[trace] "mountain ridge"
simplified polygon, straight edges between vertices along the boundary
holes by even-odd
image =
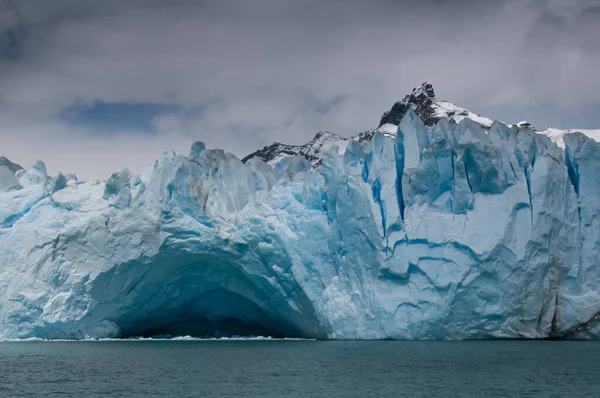
[[[404,116],[409,110],[413,110],[428,129],[432,128],[443,118],[455,124],[466,118],[470,119],[479,124],[487,133],[495,120],[480,115],[465,108],[458,106],[451,102],[437,98],[433,85],[427,81],[415,88],[401,100],[394,103],[390,109],[383,113],[377,128],[365,131],[349,138],[342,137],[337,134],[325,131],[318,132],[313,139],[304,144],[292,145],[275,142],[246,156],[242,159],[244,163],[255,157],[259,158],[272,166],[286,156],[302,156],[314,166],[320,165],[322,155],[334,145],[338,146],[340,152],[343,152],[351,140],[357,141],[363,145],[368,144],[376,132],[381,132],[385,135],[395,137],[398,125]],[[516,127],[520,129],[529,129],[548,137],[564,151],[565,145],[563,140],[564,134],[579,132],[595,140],[600,142],[600,130],[584,129],[559,129],[550,127],[538,130],[530,123],[524,120],[514,124],[505,124],[509,127]]]

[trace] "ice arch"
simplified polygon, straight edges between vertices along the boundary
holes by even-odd
[[[243,265],[213,253],[197,253],[189,254],[175,250],[161,254],[149,264],[135,262],[116,267],[100,275],[91,283],[90,298],[99,304],[87,316],[99,325],[107,314],[116,328],[115,337],[128,337],[137,336],[150,337],[163,335],[205,337],[240,336],[303,337],[317,338],[325,336],[316,319],[312,305],[299,288],[292,302],[282,294],[283,290],[246,271]]]

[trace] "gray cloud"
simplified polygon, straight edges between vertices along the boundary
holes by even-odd
[[[326,1],[135,1],[0,1],[0,146],[3,154],[27,166],[39,158],[46,160],[50,170],[76,171],[84,178],[103,178],[120,167],[145,168],[165,149],[185,153],[193,140],[203,139],[209,147],[221,147],[242,156],[273,141],[302,143],[322,129],[348,136],[376,126],[382,112],[423,80],[432,81],[439,96],[487,116],[511,122],[528,116],[535,125],[563,127],[600,127],[599,97],[600,79],[596,71],[600,56],[596,38],[600,36],[600,1],[516,0],[488,1],[463,0],[387,1],[334,0]],[[97,129],[68,124],[58,116],[76,103],[95,101],[165,104],[183,110],[156,117],[150,128],[100,134]],[[182,111],[187,109],[203,109],[200,113]]]

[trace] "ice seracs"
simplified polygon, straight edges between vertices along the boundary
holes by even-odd
[[[582,134],[565,134],[565,151],[527,126],[509,126],[496,122],[485,128],[468,117],[456,123],[443,118],[429,128],[413,109],[408,109],[396,129],[373,130],[368,141],[345,140],[341,148],[325,134],[315,138],[317,147],[326,148],[318,165],[302,156],[283,157],[272,166],[257,157],[243,162],[231,154],[195,143],[186,157],[168,151],[140,175],[127,170],[116,171],[105,181],[78,181],[71,175],[48,176],[41,161],[26,171],[0,168],[0,338],[69,338],[174,335],[263,335],[338,339],[595,338],[600,337],[600,225],[600,184],[596,175],[600,164],[600,144]]]
[[[11,188],[15,187],[19,185],[19,181],[17,179],[15,175],[8,167],[4,166],[0,166],[0,191],[5,191]]]
[[[192,158],[200,155],[201,152],[206,148],[204,143],[201,141],[197,141],[193,143],[191,148],[190,150],[189,157]]]
[[[12,162],[7,158],[3,156],[0,156],[0,166],[4,166],[9,169],[12,173],[16,173],[20,170],[22,170],[22,167],[18,164]]]

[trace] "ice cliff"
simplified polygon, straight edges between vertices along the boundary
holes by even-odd
[[[106,181],[83,182],[66,175],[49,176],[41,161],[27,171],[0,166],[0,313],[0,338],[78,338],[170,334],[217,335],[221,334],[286,336],[340,339],[593,338],[600,336],[600,179],[600,144],[580,134],[566,134],[564,152],[547,137],[524,128],[494,123],[487,131],[467,117],[456,124],[442,119],[430,129],[409,109],[400,122],[394,138],[377,131],[366,146],[352,139],[343,151],[333,145],[315,168],[303,157],[285,157],[272,167],[255,157],[244,163],[233,155],[195,143],[188,157],[166,152],[152,167],[138,175],[126,170],[117,171]]]

